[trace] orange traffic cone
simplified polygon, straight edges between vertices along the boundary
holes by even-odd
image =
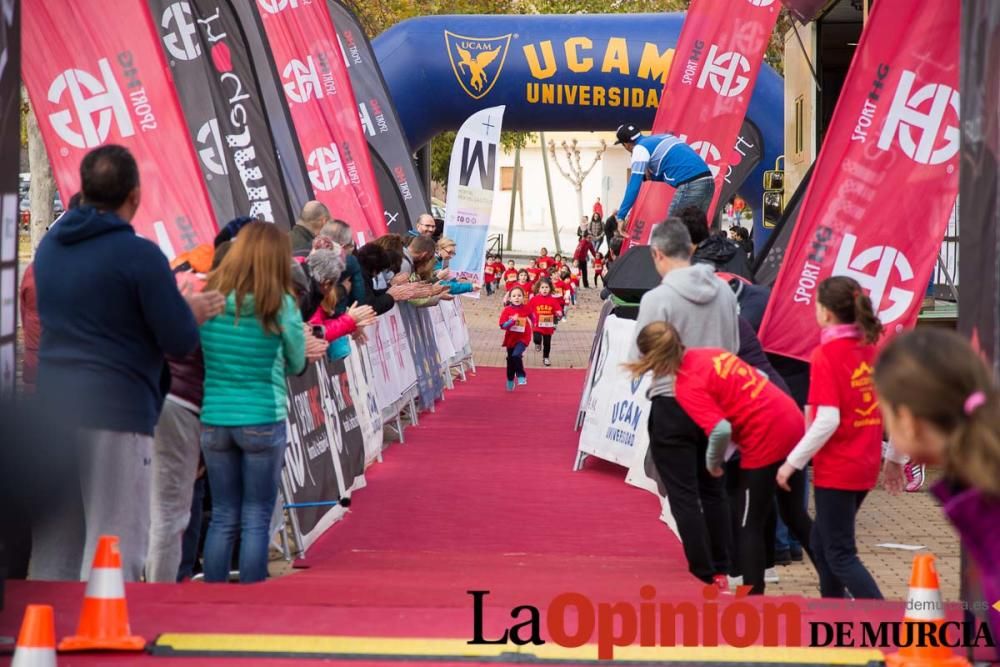
[[[931,624],[936,627],[932,634],[936,639],[941,636],[938,631],[946,619],[940,590],[939,579],[934,565],[935,557],[929,553],[915,556],[910,580],[908,600],[900,635],[901,643],[910,645],[901,647],[898,653],[887,655],[885,659],[887,667],[967,667],[971,664],[964,658],[953,654],[952,649],[947,646],[930,646],[931,641],[921,642],[917,624]],[[926,644],[919,647],[918,643]]]
[[[56,667],[55,637],[53,607],[49,605],[27,605],[11,667]]]
[[[118,538],[113,536],[101,536],[96,551],[84,599],[76,635],[63,639],[58,645],[59,651],[100,650],[141,650],[146,646],[143,637],[131,636],[126,602],[123,576],[121,570],[121,557],[118,545]]]

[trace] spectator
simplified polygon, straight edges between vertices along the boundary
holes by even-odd
[[[604,221],[604,234],[608,249],[611,249],[613,240],[619,233],[618,221],[614,212]]]
[[[592,217],[588,225],[588,233],[595,248],[595,250],[599,250],[604,237],[604,224],[600,215],[595,212]]]
[[[649,417],[651,456],[665,486],[691,573],[703,581],[729,586],[724,574],[729,570],[729,510],[723,480],[708,475],[704,465],[708,444],[707,436],[677,403],[672,374],[658,380],[649,390],[650,396],[659,398]],[[648,323],[666,321],[673,325],[682,340],[697,341],[697,345],[715,347],[737,354],[740,344],[736,296],[714,274],[710,267],[691,264],[691,237],[679,219],[670,218],[653,230],[650,240],[650,249],[657,272],[663,277],[661,284],[642,297],[635,330],[640,333]],[[637,361],[640,357],[637,341],[632,342],[629,361]]]
[[[26,394],[34,394],[38,371],[38,355],[41,338],[41,326],[38,313],[34,269],[34,264],[30,263],[26,268],[19,287],[19,310],[22,322],[24,338],[24,347],[22,363],[22,386]]]
[[[600,197],[597,197],[592,209],[592,214],[597,216],[603,219],[603,208]]]
[[[408,235],[412,237],[424,236],[433,238],[436,235],[437,227],[434,217],[431,215],[426,213],[419,216],[414,230],[409,230]]]
[[[729,232],[731,240],[742,250],[746,253],[748,265],[752,266],[754,264],[755,254],[753,242],[750,238],[750,234],[748,230],[741,226],[737,225],[730,228]]]
[[[439,271],[438,278],[442,280],[442,284],[447,286],[450,294],[455,295],[479,291],[480,286],[473,282],[447,279],[447,263],[455,256],[457,247],[455,241],[447,237],[442,237],[437,243],[437,255],[438,259],[435,269]]]
[[[378,244],[370,243],[357,250],[357,258],[362,270],[362,276],[366,286],[366,304],[372,306],[377,316],[391,310],[397,301],[404,301],[417,296],[419,285],[408,283],[408,275],[396,285],[392,281],[402,265],[402,251],[386,250]]]
[[[711,235],[707,219],[701,208],[691,206],[681,210],[680,215],[681,220],[687,228],[695,247],[692,258],[693,263],[707,263],[712,265],[719,271],[727,272],[747,279],[752,281],[752,277],[745,253],[736,245],[723,236]]]
[[[80,166],[82,206],[67,212],[38,248],[34,271],[42,335],[39,351],[38,392],[48,409],[79,430],[79,488],[67,489],[65,507],[50,513],[33,526],[33,550],[29,576],[35,579],[86,579],[99,536],[108,534],[120,536],[124,578],[139,581],[147,554],[153,434],[163,403],[168,376],[163,355],[184,356],[192,351],[198,343],[198,324],[222,311],[222,296],[214,290],[182,298],[165,257],[155,244],[136,235],[130,223],[140,205],[141,193],[137,162],[125,147],[107,144],[86,154]]]
[[[342,313],[352,303],[365,303],[367,297],[365,293],[365,283],[358,260],[353,254],[355,248],[354,239],[350,226],[342,220],[332,220],[322,227],[321,235],[331,240],[342,248],[345,260],[344,275],[351,279],[351,289],[348,295],[338,306],[338,312]]]
[[[341,283],[341,277],[345,264],[341,249],[337,247],[330,250],[315,250],[307,260],[310,274],[316,282],[324,298],[307,322],[311,325],[323,327],[325,341],[332,343],[338,339],[364,329],[375,321],[376,313],[372,307],[355,302],[342,314],[336,314],[336,305],[341,296],[338,291],[347,292],[347,287]]]
[[[331,219],[330,212],[325,205],[317,201],[308,201],[303,208],[298,221],[289,233],[292,254],[307,253],[311,250],[314,238],[319,235],[323,228]]]
[[[422,235],[413,239],[403,252],[402,272],[409,274],[415,273],[416,267],[421,264],[425,263],[428,259],[433,259],[435,255],[436,245],[432,238],[426,235]]]
[[[590,222],[588,216],[582,216],[577,232],[578,239],[584,237],[588,233]]]
[[[291,293],[291,250],[288,237],[272,224],[257,222],[243,228],[226,257],[210,277],[206,286],[225,295],[225,312],[202,325],[202,346],[205,363],[205,391],[201,417],[202,427],[201,442],[213,500],[212,514],[205,545],[204,568],[206,582],[227,582],[235,539],[240,536],[239,570],[241,583],[260,582],[267,577],[268,529],[276,500],[280,473],[286,442],[286,374],[302,373],[308,359],[319,359],[328,343],[306,334],[308,327],[303,322]]]
[[[582,279],[584,288],[589,288],[588,269],[588,256],[596,256],[596,250],[591,241],[590,233],[585,233],[581,238],[574,252],[573,260],[578,268]]]

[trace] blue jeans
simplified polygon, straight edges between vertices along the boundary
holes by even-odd
[[[825,598],[843,598],[848,591],[854,599],[883,599],[879,587],[859,557],[857,551],[855,536],[856,515],[868,492],[821,488],[817,487],[815,491],[816,517],[810,540],[819,577],[821,596]]]
[[[240,537],[239,568],[241,584],[264,581],[267,575],[269,536],[269,526],[276,502],[286,441],[286,426],[284,422],[238,427],[202,426],[201,443],[212,495],[212,513],[204,550],[205,582],[227,582],[236,536]]]
[[[681,185],[677,188],[668,210],[667,217],[677,216],[683,210],[689,207],[697,207],[707,214],[715,192],[714,180],[710,176]]]
[[[791,536],[787,527],[782,520],[779,513],[776,518],[775,543],[775,550],[778,552],[785,552],[795,550],[801,550],[801,546],[795,538]],[[809,484],[809,467],[807,466],[802,471],[805,477],[807,491]],[[804,507],[808,512],[809,496],[808,491],[804,496]]]

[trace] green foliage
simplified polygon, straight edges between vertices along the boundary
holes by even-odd
[[[432,141],[431,170],[431,176],[434,181],[446,185],[450,166],[450,157],[456,136],[456,131],[440,133]],[[512,132],[501,132],[501,147],[506,152],[510,152],[518,148],[522,148],[532,142],[537,141],[537,135],[533,133],[510,131]]]

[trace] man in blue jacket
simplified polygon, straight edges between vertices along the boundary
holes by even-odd
[[[139,207],[141,196],[138,168],[133,156],[122,146],[106,145],[87,153],[80,166],[82,205],[66,213],[40,244],[35,259],[38,310],[43,330],[39,353],[38,396],[48,411],[77,430],[75,453],[79,469],[79,488],[68,489],[63,509],[38,518],[33,527],[33,550],[29,576],[36,579],[86,579],[100,534],[119,536],[125,579],[140,579],[148,543],[153,435],[170,381],[164,355],[182,357],[193,351],[199,340],[198,325],[222,311],[225,299],[217,292],[181,296],[166,258],[155,243],[139,237],[129,223]]]
[[[616,144],[622,144],[632,155],[631,174],[623,200],[618,210],[618,219],[623,220],[628,216],[637,198],[642,182],[648,180],[665,182],[676,189],[668,211],[663,215],[654,216],[657,222],[667,217],[676,217],[677,212],[694,205],[707,213],[714,195],[714,182],[710,169],[702,158],[680,138],[670,134],[643,136],[633,124],[625,124],[618,127]]]

